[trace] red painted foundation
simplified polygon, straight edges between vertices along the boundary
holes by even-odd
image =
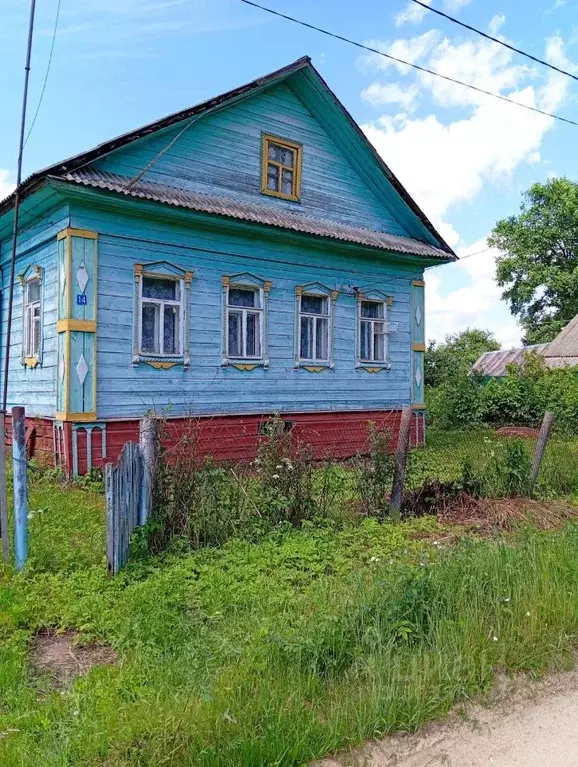
[[[315,460],[344,459],[370,451],[370,423],[390,431],[392,448],[399,429],[401,410],[321,413],[288,413],[280,416],[294,436],[311,447]],[[209,456],[218,461],[246,461],[255,458],[265,425],[270,418],[265,415],[247,416],[221,416],[168,419],[161,424],[162,442],[169,448],[179,445],[179,449],[194,451],[197,456]],[[46,463],[60,465],[70,476],[74,468],[74,431],[76,436],[77,470],[79,475],[89,471],[87,446],[88,430],[81,424],[64,423],[57,427],[52,420],[27,418],[27,430],[30,434],[29,456]],[[101,468],[107,463],[117,461],[124,444],[139,440],[139,420],[111,420],[91,429],[91,466]],[[412,420],[411,441],[414,446],[424,444],[424,413],[417,410]],[[7,418],[7,439],[11,437],[11,422]],[[103,439],[105,443],[105,455],[103,458]]]

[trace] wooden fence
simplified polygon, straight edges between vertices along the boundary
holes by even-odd
[[[143,471],[143,458],[139,445],[129,441],[123,448],[117,465],[107,464],[105,468],[107,547],[107,567],[110,575],[116,575],[128,561],[131,535],[139,522],[139,512]]]
[[[107,567],[110,575],[116,575],[126,564],[129,557],[131,536],[137,526],[145,524],[151,509],[158,424],[155,418],[142,418],[140,425],[140,443],[127,442],[123,448],[117,464],[106,464],[105,471],[107,550]]]

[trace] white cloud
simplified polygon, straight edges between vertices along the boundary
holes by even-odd
[[[491,19],[488,26],[489,33],[495,37],[505,23],[506,18],[504,14],[500,13],[494,15]]]
[[[419,92],[417,86],[403,87],[397,83],[382,84],[375,82],[362,91],[361,97],[373,106],[382,106],[388,104],[399,104],[408,112],[414,111],[417,105],[417,99]]]
[[[421,22],[428,10],[410,1],[407,4],[404,10],[398,12],[395,16],[395,23],[398,27],[408,23],[413,23],[413,24]],[[432,0],[422,0],[425,4],[430,5]]]
[[[483,188],[510,180],[521,165],[540,163],[542,141],[555,122],[552,118],[525,110],[423,73],[415,73],[410,80],[407,67],[397,67],[404,80],[395,78],[395,69],[386,63],[369,60],[374,71],[385,73],[364,92],[364,98],[375,105],[395,103],[405,111],[393,115],[387,113],[363,127],[369,139],[448,242],[463,256],[469,256],[462,261],[427,272],[428,337],[443,340],[446,334],[474,327],[491,330],[505,348],[520,345],[522,331],[501,297],[502,290],[495,283],[496,250],[489,250],[484,239],[459,250],[460,236],[448,219],[457,206],[472,202]],[[386,51],[396,50],[398,56],[525,104],[552,112],[558,110],[569,93],[569,81],[561,75],[520,64],[510,51],[490,41],[466,40],[455,42],[432,30],[426,34],[383,44]],[[546,57],[553,63],[570,71],[577,71],[565,54],[563,41],[557,34],[546,42]],[[417,102],[426,103],[430,100],[432,108],[418,116],[410,114]],[[497,31],[503,23],[502,15],[493,17],[489,27]],[[397,86],[414,91],[403,99]],[[444,108],[452,108],[450,121],[444,120]],[[455,119],[455,108],[463,110]]]
[[[484,238],[457,252],[462,261],[426,272],[426,295],[427,329],[428,339],[443,340],[447,334],[459,332],[468,328],[486,329],[492,331],[504,349],[520,345],[522,332],[520,326],[509,313],[508,307],[501,299],[501,290],[495,283],[495,260],[498,254],[497,249],[489,249]],[[442,287],[451,278],[463,279],[466,275],[471,283],[442,293]]]
[[[7,195],[8,196],[14,189],[16,185],[10,182],[10,174],[8,170],[0,168],[0,200],[4,199]]]
[[[507,180],[522,163],[535,163],[540,161],[539,151],[543,139],[554,123],[553,119],[518,108],[487,96],[472,94],[465,89],[430,77],[417,75],[416,82],[435,102],[444,106],[462,106],[469,110],[469,115],[446,124],[435,114],[411,118],[408,114],[384,115],[372,123],[363,126],[367,136],[429,217],[440,227],[453,206],[473,200],[486,183]],[[486,41],[454,45],[444,38],[431,53],[428,63],[436,62],[435,68],[456,67],[460,76],[497,92],[504,92],[513,100],[551,110],[558,108],[568,93],[568,79],[556,73],[550,73],[540,89],[531,84],[513,91],[525,78],[537,76],[532,69],[509,63],[512,53]],[[570,64],[565,58],[562,40],[556,37],[548,41],[547,54],[550,59]]]
[[[399,38],[393,41],[370,40],[366,44],[389,55],[412,64],[418,62],[431,52],[441,39],[441,34],[433,29],[421,35],[410,38]],[[384,71],[395,65],[398,72],[402,74],[408,74],[412,72],[411,67],[393,62],[385,57],[375,53],[361,56],[361,63],[367,68],[379,71]]]
[[[427,9],[409,0],[406,6],[403,10],[396,13],[394,17],[395,25],[399,27],[407,23],[416,24],[422,21],[428,12]],[[445,11],[454,12],[469,4],[470,0],[445,0],[442,6]],[[431,0],[420,0],[426,5],[431,5]]]

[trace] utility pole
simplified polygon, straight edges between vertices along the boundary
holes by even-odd
[[[31,62],[32,46],[36,0],[31,0],[30,9],[24,83],[22,102],[19,147],[17,166],[16,187],[14,195],[14,213],[8,305],[2,398],[2,406],[0,414],[0,535],[2,539],[2,550],[4,558],[8,561],[9,555],[9,540],[6,483],[6,441],[5,422],[7,406],[10,354],[10,340],[12,324],[15,274],[20,204],[20,189],[22,181],[22,169],[29,81]]]

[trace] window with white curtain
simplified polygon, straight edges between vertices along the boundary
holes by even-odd
[[[158,357],[179,357],[183,355],[183,335],[184,285],[182,280],[144,274],[142,279],[140,294],[140,339],[139,348],[140,354]]]
[[[32,358],[38,360],[40,354],[42,329],[41,314],[41,282],[40,277],[34,277],[25,281],[24,290],[24,357],[30,359]]]
[[[258,360],[262,358],[263,336],[263,289],[259,287],[231,284],[227,288],[225,298],[226,324],[226,355],[228,359],[243,360]]]
[[[359,358],[361,362],[378,363],[385,363],[387,354],[386,315],[386,306],[385,301],[377,300],[360,300],[359,305],[358,327],[359,339]]]
[[[331,327],[330,320],[331,304],[329,296],[304,293],[299,297],[299,316],[298,320],[299,338],[299,360],[305,362],[313,362],[328,363],[330,358],[330,337]]]

